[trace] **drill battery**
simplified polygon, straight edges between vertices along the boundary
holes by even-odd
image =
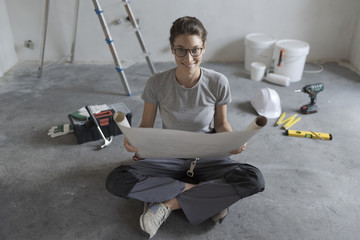
[[[122,111],[125,115],[130,125],[131,125],[132,114],[123,103],[119,104],[114,104],[115,108],[105,110],[93,115],[98,122],[101,129],[103,133],[106,138],[118,135],[122,133],[113,118],[115,111]],[[102,138],[95,124],[89,119],[85,120],[80,120],[69,114],[68,116],[78,143],[81,144],[86,142],[98,140]]]

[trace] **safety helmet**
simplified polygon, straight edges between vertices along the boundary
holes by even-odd
[[[277,92],[273,89],[267,88],[263,88],[252,98],[251,103],[253,107],[257,112],[260,115],[264,116],[268,118],[276,118],[280,116],[281,114],[281,109],[280,98]]]

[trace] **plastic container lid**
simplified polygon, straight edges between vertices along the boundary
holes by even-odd
[[[245,42],[246,45],[250,47],[257,48],[267,48],[273,45],[276,41],[274,38],[263,33],[254,33],[246,35]]]
[[[310,47],[308,43],[303,41],[297,40],[287,39],[283,39],[285,40],[280,40],[276,42],[276,46],[280,48],[285,50],[285,54],[290,56],[300,56],[307,55],[309,52]]]

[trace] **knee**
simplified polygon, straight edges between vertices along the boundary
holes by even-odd
[[[246,188],[253,192],[252,194],[259,192],[264,191],[265,187],[265,183],[264,178],[260,170],[253,166],[245,164],[240,165],[229,172],[224,176],[226,182],[231,183],[236,186],[242,188]]]
[[[264,191],[265,187],[265,181],[263,175],[259,169],[255,167],[252,167],[252,169],[250,171],[253,178],[252,178],[254,183],[257,187],[259,192],[260,192]]]
[[[125,199],[134,186],[140,179],[140,178],[137,173],[136,175],[136,170],[130,166],[126,165],[121,165],[112,171],[108,176],[106,180],[106,189],[110,192],[117,196],[124,197]]]

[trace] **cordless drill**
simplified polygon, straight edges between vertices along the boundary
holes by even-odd
[[[316,100],[317,94],[322,91],[323,91],[324,87],[324,84],[322,83],[317,83],[315,84],[311,84],[304,86],[301,90],[297,90],[294,92],[303,92],[309,94],[311,101],[309,104],[304,105],[300,108],[300,112],[304,114],[309,114],[318,112],[319,109],[316,104]]]

